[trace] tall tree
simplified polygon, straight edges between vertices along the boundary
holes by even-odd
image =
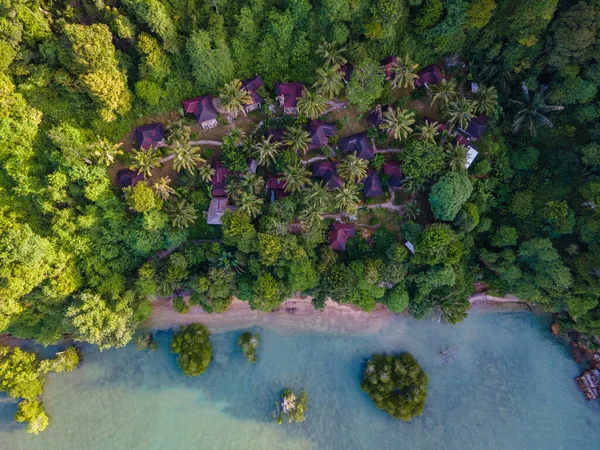
[[[306,170],[305,166],[300,162],[296,162],[295,164],[284,169],[283,174],[286,183],[285,192],[299,192],[309,181],[310,172]]]
[[[563,110],[564,106],[558,106],[548,105],[546,102],[550,93],[545,91],[534,93],[532,96],[527,89],[523,87],[523,93],[524,101],[514,100],[509,101],[516,109],[513,120],[513,132],[518,132],[521,128],[526,127],[532,137],[537,135],[537,126],[552,128],[554,124],[544,114],[550,112]]]
[[[414,130],[410,127],[415,123],[414,115],[414,111],[398,108],[394,109],[390,109],[384,113],[383,122],[380,126],[381,129],[385,131],[391,136],[398,140],[406,140],[410,134]]]
[[[175,191],[170,185],[171,180],[168,176],[166,177],[162,177],[154,183],[154,189],[157,196],[163,200],[168,200],[171,196],[171,195],[175,194]]]
[[[360,201],[358,193],[359,189],[355,183],[351,182],[343,183],[341,187],[336,189],[334,197],[335,203],[339,210],[351,214],[355,214],[357,210]]]
[[[322,42],[317,49],[317,53],[323,57],[324,61],[324,66],[327,67],[341,66],[345,65],[347,61],[345,57],[343,56],[347,48],[337,48],[336,44],[332,43]]]
[[[245,116],[245,107],[253,102],[249,92],[242,88],[241,80],[235,79],[230,82],[225,84],[223,88],[220,91],[219,97],[221,106],[227,112],[232,113],[234,118],[236,117],[238,112],[242,112]]]
[[[348,181],[358,182],[366,177],[369,162],[367,160],[357,157],[355,153],[353,154],[349,154],[338,164],[337,170],[338,174],[343,178]]]
[[[159,167],[161,163],[161,158],[158,153],[154,148],[151,147],[146,150],[139,150],[135,152],[134,157],[133,167],[137,169],[139,174],[143,174],[147,177],[151,177],[153,169]]]
[[[446,152],[446,157],[448,165],[451,171],[456,172],[463,172],[466,170],[467,156],[468,149],[459,143],[453,144],[447,143],[444,148]]]
[[[271,142],[271,135],[267,138],[263,137],[261,141],[253,145],[253,150],[254,154],[257,160],[258,164],[263,165],[267,165],[270,163],[274,163],[276,157],[279,152],[280,142]]]
[[[455,100],[457,96],[457,84],[455,79],[451,78],[449,81],[445,79],[439,84],[430,85],[429,88],[433,95],[432,99],[432,103],[441,102],[442,106],[447,106],[451,102]]]
[[[309,132],[305,131],[301,127],[297,126],[287,127],[283,135],[283,142],[288,148],[296,153],[306,154],[308,149],[308,145],[311,140]]]
[[[392,69],[393,73],[392,83],[395,88],[414,88],[415,81],[419,78],[417,74],[417,69],[419,65],[413,62],[407,54],[404,58],[405,59],[395,62]]]
[[[472,102],[465,98],[461,98],[456,101],[451,102],[446,109],[446,115],[448,118],[448,123],[452,126],[458,126],[463,129],[467,128],[469,121],[475,118],[473,111],[474,106]]]
[[[201,149],[200,147],[178,142],[173,149],[174,153],[173,166],[175,170],[179,172],[183,169],[187,170],[189,173],[193,174],[197,164],[205,163],[207,161],[201,157]]]
[[[324,113],[328,106],[328,102],[327,99],[317,92],[313,92],[306,90],[304,96],[299,99],[297,103],[297,107],[299,112],[304,115],[312,119],[316,119],[316,118]]]
[[[488,86],[480,85],[477,91],[473,96],[474,112],[477,114],[485,114],[489,115],[493,113],[498,106],[498,94],[496,88],[492,86]]]
[[[188,227],[196,221],[197,215],[195,208],[185,200],[181,200],[174,203],[169,209],[169,214],[173,227],[182,229]]]
[[[339,66],[335,65],[333,66],[326,66],[317,70],[316,72],[317,80],[312,87],[316,88],[317,93],[330,100],[337,96],[341,91],[344,86],[343,76]]]
[[[435,140],[439,130],[442,126],[436,121],[429,121],[424,124],[417,127],[418,132],[414,135],[416,136],[424,141],[429,142],[435,145]]]

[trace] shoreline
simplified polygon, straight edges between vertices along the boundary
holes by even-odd
[[[212,333],[220,333],[257,326],[276,329],[283,332],[294,332],[309,331],[327,333],[368,333],[377,331],[391,323],[397,314],[390,311],[384,305],[378,304],[372,312],[365,312],[349,304],[340,304],[328,299],[323,311],[315,310],[310,295],[300,297],[292,297],[282,303],[276,310],[269,312],[251,310],[249,303],[235,299],[225,313],[207,313],[199,306],[191,306],[187,313],[181,314],[173,310],[171,299],[158,299],[153,302],[151,316],[140,326],[151,331],[169,330],[201,321]],[[496,297],[485,294],[475,294],[469,298],[471,309],[490,311],[507,311],[522,310],[524,302],[513,296]],[[405,310],[401,315],[408,315]]]

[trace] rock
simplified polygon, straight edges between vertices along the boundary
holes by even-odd
[[[550,328],[550,330],[553,335],[556,335],[560,334],[560,325],[558,324],[559,323],[553,322]]]
[[[575,379],[580,389],[585,395],[587,400],[593,400],[597,398],[600,387],[600,370],[596,369],[593,369],[586,371],[580,376]]]

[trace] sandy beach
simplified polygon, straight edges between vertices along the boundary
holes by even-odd
[[[379,305],[372,311],[368,313],[348,304],[340,304],[328,299],[323,311],[314,310],[310,296],[293,297],[283,302],[279,308],[272,312],[252,311],[248,303],[235,299],[226,312],[220,314],[204,312],[200,306],[192,306],[187,314],[180,314],[173,310],[171,299],[161,299],[153,301],[151,317],[143,324],[149,330],[168,330],[200,321],[213,332],[225,332],[237,329],[258,326],[289,332],[305,331],[346,333],[375,332],[393,321],[394,314],[383,305]],[[499,308],[513,310],[515,306],[521,308],[521,301],[513,296],[495,297],[484,294],[476,294],[469,299],[473,307],[497,310]]]

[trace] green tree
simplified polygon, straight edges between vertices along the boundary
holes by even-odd
[[[345,212],[351,214],[355,214],[358,208],[358,205],[360,201],[358,193],[359,189],[355,183],[351,182],[346,182],[348,183],[343,183],[341,187],[336,189],[334,196],[334,200],[337,207],[340,211]]]
[[[468,149],[464,146],[458,143],[452,144],[449,143],[445,145],[444,149],[446,153],[446,158],[449,169],[454,172],[466,172],[467,157]]]
[[[537,92],[532,95],[525,88],[523,91],[524,101],[514,100],[508,102],[515,106],[515,111],[513,121],[513,132],[518,132],[521,128],[526,127],[531,136],[537,136],[537,125],[545,127],[552,128],[553,124],[544,114],[550,112],[563,110],[564,106],[554,106],[546,104],[549,94],[548,92]]]
[[[152,170],[160,166],[161,162],[161,158],[158,153],[154,148],[151,147],[146,150],[139,150],[135,152],[134,157],[134,161],[132,165],[133,168],[137,169],[138,174],[143,174],[147,177],[152,176]]]
[[[480,29],[487,25],[491,18],[496,7],[496,3],[495,0],[472,0],[466,12],[469,27]]]
[[[454,220],[461,207],[471,195],[473,189],[470,180],[465,174],[459,173],[451,173],[441,177],[439,181],[432,187],[431,193],[429,199],[434,216],[439,220],[450,221]]]
[[[169,210],[169,214],[173,227],[181,229],[188,227],[196,221],[197,215],[196,210],[193,205],[189,204],[186,200],[175,201]]]
[[[244,332],[239,338],[237,342],[238,347],[241,347],[244,356],[248,361],[252,363],[256,363],[258,359],[256,352],[260,342],[260,334],[253,334],[249,332]]]
[[[421,182],[429,179],[440,173],[445,168],[445,159],[443,150],[435,144],[417,141],[409,143],[404,149],[401,156],[403,160],[403,171],[406,176]]]
[[[192,70],[192,74],[195,80],[197,89],[204,92],[209,91],[215,91],[218,87],[223,85],[233,78],[234,67],[229,48],[219,27],[211,31],[199,30],[194,31],[186,41],[186,50]]]
[[[383,122],[380,126],[381,129],[385,131],[396,140],[406,140],[413,130],[411,127],[415,122],[414,115],[414,111],[404,110],[400,108],[390,109],[384,113]]]
[[[307,89],[305,93],[297,102],[297,107],[299,112],[304,115],[312,119],[315,119],[324,113],[328,107],[328,102],[326,98],[317,92],[312,92]]]
[[[448,123],[452,126],[458,126],[463,129],[467,128],[469,121],[475,118],[474,111],[474,104],[469,99],[461,98],[456,101],[453,101],[449,103],[445,113],[448,118]]]
[[[303,392],[297,397],[291,390],[287,389],[283,391],[281,400],[277,405],[277,409],[274,411],[273,416],[279,424],[283,423],[284,418],[288,418],[288,423],[295,422],[299,423],[305,421],[305,414],[308,408],[308,403],[309,399],[306,392]]]
[[[316,73],[317,79],[313,86],[318,94],[329,100],[331,100],[339,94],[344,87],[343,74],[340,70],[339,66],[335,65],[333,66],[327,66],[323,68],[317,69]]]
[[[496,231],[491,241],[492,246],[496,247],[517,246],[518,236],[517,230],[514,227],[506,226],[500,226]]]
[[[408,293],[404,287],[399,285],[387,290],[383,300],[385,305],[394,313],[400,313],[408,307],[409,303],[409,297]]]
[[[358,157],[354,154],[349,154],[338,164],[337,171],[340,176],[347,181],[356,183],[362,180],[366,177],[369,162],[368,161]]]
[[[254,154],[257,160],[258,164],[263,165],[267,165],[270,163],[274,163],[277,155],[279,151],[280,143],[278,142],[271,142],[271,135],[267,138],[263,137],[261,142],[254,144],[253,149]]]
[[[243,192],[239,198],[238,203],[240,211],[244,212],[253,218],[259,215],[264,202],[263,198],[257,197],[254,193]]]
[[[475,114],[485,114],[489,115],[493,113],[498,106],[498,94],[496,88],[492,86],[488,86],[480,85],[476,93],[474,93],[473,98],[474,110]]]
[[[239,210],[235,212],[226,211],[222,217],[223,229],[223,241],[224,245],[233,246],[237,248],[244,253],[250,253],[255,247],[256,235],[256,231],[251,222],[251,216],[247,213]]]
[[[254,296],[250,302],[251,309],[257,309],[263,311],[270,312],[279,306],[282,300],[278,282],[269,272],[262,272],[258,277],[254,285]]]
[[[49,419],[40,402],[36,400],[23,400],[18,405],[17,413],[15,415],[15,419],[19,422],[27,422],[28,425],[27,430],[28,432],[36,435],[45,430],[49,423]]]
[[[23,398],[27,400],[34,400],[42,394],[43,381],[39,374],[39,362],[35,353],[26,352],[17,347],[12,349],[0,346],[0,390],[7,392],[8,395],[15,398]]]
[[[283,135],[283,143],[291,150],[296,153],[301,153],[305,155],[308,149],[308,145],[311,140],[309,132],[304,130],[298,126],[292,127],[287,127]]]
[[[432,104],[440,101],[443,107],[446,107],[457,98],[457,84],[455,79],[451,78],[450,80],[443,79],[441,83],[432,85],[429,86],[429,89],[433,95],[432,100]]]
[[[307,206],[312,209],[316,211],[325,211],[329,207],[331,200],[331,194],[323,184],[318,182],[313,182],[305,189],[304,194],[304,200]]]
[[[302,189],[309,181],[310,172],[306,170],[305,166],[301,162],[297,162],[297,163],[284,169],[283,174],[286,183],[285,192],[300,192]]]
[[[179,172],[184,169],[192,175],[198,164],[202,164],[207,161],[201,157],[201,151],[200,147],[178,142],[174,148],[173,168]]]
[[[199,323],[195,323],[187,326],[180,327],[177,333],[174,334],[171,340],[170,348],[171,352],[177,354],[177,362],[185,375],[190,376],[197,376],[203,374],[207,369],[212,358],[213,348],[209,338],[210,333],[205,326]]]
[[[329,43],[324,41],[317,47],[317,53],[323,57],[324,61],[324,66],[327,67],[341,66],[345,65],[347,61],[345,57],[343,56],[347,48],[338,48],[335,43]]]
[[[414,82],[419,78],[417,72],[418,64],[414,63],[408,55],[405,55],[404,59],[398,60],[393,64],[392,73],[393,71],[392,85],[396,88],[415,88]]]
[[[236,117],[238,112],[242,112],[245,116],[245,107],[253,102],[249,92],[242,88],[241,80],[235,79],[230,82],[225,84],[223,88],[220,91],[219,97],[221,106],[226,112],[232,113],[234,118]]]
[[[156,208],[160,208],[162,205],[162,200],[156,197],[153,190],[144,183],[140,182],[133,187],[129,187],[125,189],[126,195],[126,200],[129,206],[137,212],[144,213]]]
[[[190,140],[191,132],[191,128],[185,120],[182,118],[172,122],[167,125],[166,130],[166,139],[170,145],[183,145],[179,143],[184,143]]]
[[[411,200],[403,205],[403,209],[402,214],[406,219],[411,220],[417,220],[421,213],[421,209],[419,203],[415,200]]]
[[[383,67],[377,62],[369,58],[365,58],[361,62],[355,69],[348,84],[347,91],[347,96],[350,103],[354,105],[362,112],[367,112],[376,101],[383,94],[385,76]]]
[[[435,140],[441,126],[438,121],[430,121],[416,127],[418,131],[415,136],[424,141],[433,144],[437,143]]]

